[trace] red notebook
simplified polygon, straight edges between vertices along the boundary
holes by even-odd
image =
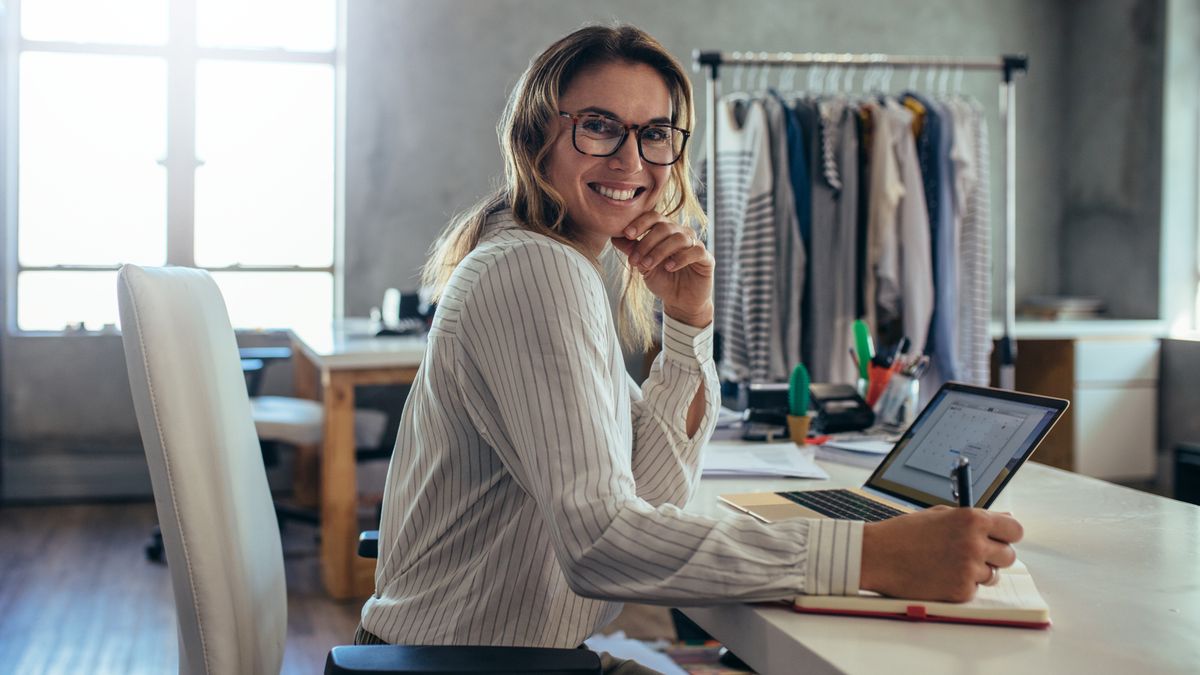
[[[1001,571],[999,581],[995,586],[980,586],[974,599],[964,603],[921,601],[887,597],[865,591],[856,596],[834,596],[806,595],[795,597],[793,608],[797,611],[807,613],[848,615],[906,620],[981,624],[1030,628],[1046,628],[1050,626],[1049,607],[1038,591],[1026,567],[1018,561],[1013,567]]]

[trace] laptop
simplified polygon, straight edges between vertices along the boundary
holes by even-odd
[[[943,385],[861,488],[732,494],[719,496],[725,504],[765,522],[801,517],[876,521],[938,505],[957,506],[949,473],[961,455],[970,459],[974,507],[988,508],[1066,410],[1070,402],[1061,399],[950,382]]]

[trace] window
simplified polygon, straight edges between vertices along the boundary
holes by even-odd
[[[336,198],[338,0],[124,0],[119,4],[81,0],[21,0],[10,5],[9,93],[10,137],[10,202],[15,196],[15,276],[15,321],[19,331],[57,331],[81,325],[92,331],[117,322],[115,275],[122,263],[184,265],[209,269],[222,290],[235,327],[258,328],[327,324],[339,306]]]

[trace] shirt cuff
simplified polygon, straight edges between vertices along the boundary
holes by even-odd
[[[859,521],[818,519],[811,522],[807,539],[807,573],[804,593],[812,595],[856,595],[859,590],[861,567],[863,522]]]
[[[678,321],[663,313],[662,338],[663,351],[666,357],[685,365],[698,363],[702,366],[713,361],[713,322],[702,328],[698,328]]]

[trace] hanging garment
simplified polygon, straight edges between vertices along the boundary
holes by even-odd
[[[812,379],[819,382],[830,382],[831,368],[830,358],[832,333],[835,329],[834,299],[840,279],[838,267],[836,227],[843,183],[838,164],[838,122],[848,103],[842,98],[823,98],[816,101],[817,118],[816,159],[812,176],[812,200],[813,216],[810,254],[812,259],[808,286],[810,290],[811,352],[808,365]]]
[[[960,219],[958,343],[961,381],[982,386],[990,383],[990,361],[992,346],[990,327],[992,292],[992,266],[990,216],[989,153],[986,120],[979,102],[959,99],[949,102],[955,122],[955,142],[951,155],[955,165],[956,216]]]
[[[858,173],[859,195],[855,227],[856,246],[855,263],[855,272],[856,286],[854,294],[854,318],[866,317],[866,304],[864,300],[866,291],[867,267],[867,241],[868,219],[870,208],[870,173],[871,169],[870,158],[871,136],[870,129],[871,121],[869,112],[861,105],[857,110],[856,118],[857,136],[859,149],[858,162]]]
[[[814,246],[813,230],[817,229],[816,224],[818,210],[817,203],[819,199],[817,192],[822,183],[820,122],[817,104],[814,99],[800,98],[793,101],[792,108],[802,136],[805,153],[804,162],[808,168],[808,184],[799,188],[806,192],[809,198],[808,231],[802,235],[809,261],[801,306],[802,322],[802,336],[801,345],[802,361],[810,367],[810,376],[820,382],[819,378],[811,369],[815,361],[813,346],[817,329],[813,314],[813,279],[819,273],[818,268],[824,269],[824,263]]]
[[[788,138],[789,165],[800,238],[799,245],[805,253],[805,268],[801,272],[801,293],[792,299],[790,311],[799,317],[797,324],[798,333],[793,335],[789,334],[785,339],[794,344],[799,353],[801,362],[809,364],[808,346],[805,340],[806,332],[805,322],[808,318],[807,298],[812,219],[812,187],[809,168],[810,160],[809,145],[797,110],[788,104],[784,108]]]
[[[801,349],[801,309],[807,261],[805,248],[801,239],[790,167],[787,110],[774,91],[762,99],[770,138],[770,152],[773,182],[776,265],[770,329],[770,361],[768,378],[775,382],[788,382],[793,366],[802,361]]]
[[[905,193],[904,185],[901,179],[893,131],[894,127],[884,105],[874,101],[868,101],[863,105],[871,120],[868,221],[866,235],[866,273],[864,277],[865,321],[875,331],[884,320],[891,321],[898,315],[899,281],[897,272],[898,246],[896,239],[897,218],[899,204]],[[881,317],[880,305],[887,305]]]
[[[847,280],[854,287],[853,239],[849,239],[840,231],[843,217],[853,217],[857,204],[857,167],[850,155],[857,155],[857,134],[841,124],[850,107],[844,98],[800,98],[793,103],[804,136],[808,158],[812,210],[808,246],[809,261],[804,308],[804,359],[814,380],[825,382],[853,382],[853,375],[847,380],[845,374],[845,353],[834,354],[835,345],[843,345],[840,326],[844,323],[847,337],[854,317],[844,320],[844,304],[839,299],[846,297],[852,304],[854,295],[846,295]],[[844,175],[846,168],[853,174],[848,180]]]
[[[820,142],[818,162],[820,173],[814,173],[810,292],[811,312],[810,319],[813,323],[810,371],[814,379],[825,382],[853,383],[856,376],[852,364],[847,357],[855,314],[858,201],[858,139],[855,107],[842,97],[818,100]]]
[[[775,260],[774,200],[769,138],[766,115],[761,101],[727,97],[719,102],[716,113],[717,131],[714,242],[716,265],[714,275],[714,300],[715,326],[722,336],[721,378],[727,381],[740,382],[751,380],[765,381],[769,374],[770,315],[772,310]]]
[[[788,142],[789,168],[795,202],[795,211],[797,216],[802,245],[807,253],[811,237],[812,208],[811,203],[811,182],[809,176],[809,155],[806,149],[804,131],[794,107],[785,106]]]
[[[896,167],[902,187],[891,230],[882,230],[882,252],[877,270],[879,281],[877,296],[879,325],[875,329],[880,333],[884,324],[897,320],[901,334],[909,337],[914,353],[923,353],[933,312],[934,293],[933,286],[929,219],[924,197],[924,188],[911,127],[913,119],[913,113],[893,99],[888,99],[882,109],[888,123],[896,159]]]
[[[958,261],[960,244],[959,221],[955,219],[953,196],[954,187],[950,151],[953,140],[953,120],[944,106],[929,98],[910,92],[902,97],[906,106],[915,103],[924,111],[924,120],[916,144],[931,232],[931,245],[935,302],[925,352],[931,356],[931,366],[922,382],[927,389],[937,389],[945,380],[958,380],[958,328],[957,319],[959,308],[958,290],[959,280]]]
[[[859,247],[858,243],[860,194],[863,190],[860,178],[859,122],[856,107],[852,105],[845,108],[839,121],[840,145],[840,165],[843,187],[840,197],[835,233],[835,258],[837,262],[839,280],[833,300],[834,325],[832,329],[829,382],[853,383],[859,373],[848,357],[848,351],[853,342],[852,334],[854,321],[857,317],[860,279],[857,263]]]

